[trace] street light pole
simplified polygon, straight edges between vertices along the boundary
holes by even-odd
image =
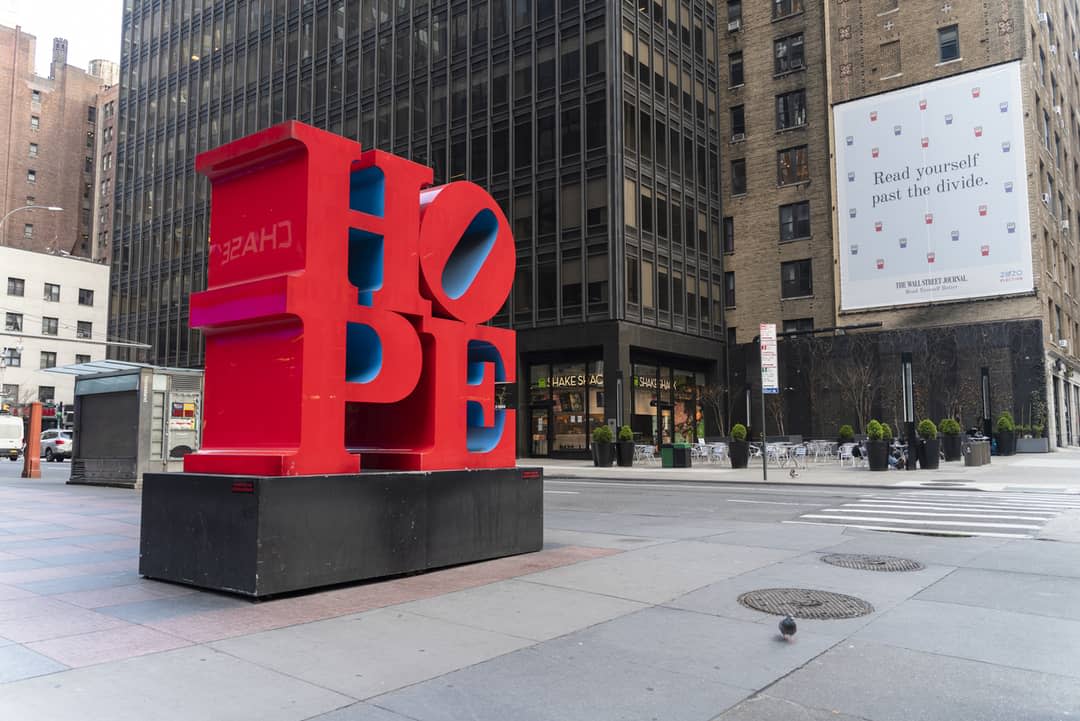
[[[39,209],[54,212],[58,212],[63,211],[63,208],[58,206],[32,205],[25,205],[13,209],[0,218],[0,230],[2,231],[5,221],[14,213],[25,210],[34,210]],[[0,233],[0,245],[4,244],[4,237],[1,232]]]

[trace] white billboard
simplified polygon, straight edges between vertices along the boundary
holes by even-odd
[[[837,196],[842,310],[901,305],[1019,293],[1033,290],[1033,285],[1019,61],[834,106]]]

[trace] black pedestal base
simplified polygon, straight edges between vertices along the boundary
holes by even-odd
[[[257,598],[537,551],[543,543],[543,478],[541,469],[505,469],[429,472],[375,472],[350,475],[283,477],[178,474],[144,474],[139,572],[146,577],[245,595]]]

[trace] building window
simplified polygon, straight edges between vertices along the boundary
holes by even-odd
[[[35,131],[40,129],[40,120],[38,116],[31,116],[30,121],[30,128]]]
[[[87,123],[96,123],[96,106],[87,106]]]
[[[40,369],[56,368],[56,352],[42,351],[40,354]]]
[[[23,315],[19,313],[6,312],[5,317],[5,330],[8,331],[21,332],[23,329]]]
[[[34,104],[40,105],[41,101],[41,92],[38,90],[31,90],[31,102]]]
[[[2,357],[4,361],[4,365],[8,367],[21,367],[21,351],[19,348],[11,347],[2,348]]]
[[[804,201],[779,207],[780,242],[783,242],[810,237],[810,224],[809,201]]]
[[[798,13],[803,11],[803,0],[774,0],[773,5],[773,19],[781,18]]]
[[[879,48],[879,76],[883,78],[891,77],[901,73],[901,49],[899,40],[881,44]]]
[[[776,96],[776,129],[782,130],[806,125],[806,92],[804,88]]]
[[[86,354],[75,354],[75,364],[86,364],[91,362],[91,356]]]
[[[28,183],[36,183],[36,170],[32,169],[28,169],[26,177]]]
[[[734,87],[744,85],[743,58],[743,52],[734,52],[729,55],[729,87]]]
[[[724,275],[725,286],[724,295],[724,299],[725,307],[732,308],[736,306],[735,297],[735,275],[734,271],[727,271]]]
[[[58,318],[44,317],[42,319],[42,334],[54,336],[58,335]]]
[[[722,253],[733,253],[735,249],[735,234],[733,217],[729,216],[723,218],[722,237]]]
[[[39,386],[38,391],[38,401],[44,403],[50,403],[55,401],[55,387],[51,386]]]
[[[781,263],[781,297],[785,299],[811,296],[813,292],[812,285],[812,268],[810,259]]]
[[[45,282],[44,287],[43,299],[52,302],[59,302],[60,298],[60,286],[56,284],[46,283]]]
[[[25,280],[20,278],[9,277],[7,281],[7,295],[20,297],[24,296],[25,290]]]
[[[738,26],[733,25],[733,23],[741,23],[742,15],[742,0],[728,0],[727,5],[727,18],[729,25],[729,30],[737,29]]]
[[[92,338],[92,323],[85,321],[77,321],[77,328],[76,337],[82,339],[88,339]]]
[[[5,401],[12,403],[18,402],[19,392],[19,384],[3,384],[0,388],[0,402]]]
[[[783,321],[783,333],[812,331],[814,328],[814,318],[797,318],[795,319],[788,319]]]
[[[959,59],[960,57],[958,25],[952,25],[950,26],[938,29],[939,61],[943,63]]]
[[[90,306],[94,305],[94,290],[80,288],[78,295],[78,305]]]
[[[731,192],[733,196],[746,194],[747,190],[746,169],[746,163],[745,159],[737,159],[731,161]]]
[[[37,158],[38,154],[39,147],[37,143],[29,143],[29,154],[28,152],[30,158]]]
[[[779,39],[774,42],[774,73],[779,74],[805,68],[804,47],[804,38],[802,32]]]
[[[24,239],[33,239],[33,228],[34,228],[33,224],[27,223],[24,226]]]
[[[745,109],[743,105],[732,106],[730,110],[731,123],[732,141],[742,140],[746,133],[745,116]]]
[[[807,156],[807,145],[778,150],[777,159],[778,185],[782,186],[804,182],[809,179]]]

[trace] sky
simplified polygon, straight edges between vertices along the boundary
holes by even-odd
[[[20,24],[24,31],[36,36],[36,73],[47,76],[51,57],[52,41],[55,36],[68,39],[68,63],[86,70],[88,60],[102,58],[119,63],[123,0],[0,0],[0,24],[12,27]]]

